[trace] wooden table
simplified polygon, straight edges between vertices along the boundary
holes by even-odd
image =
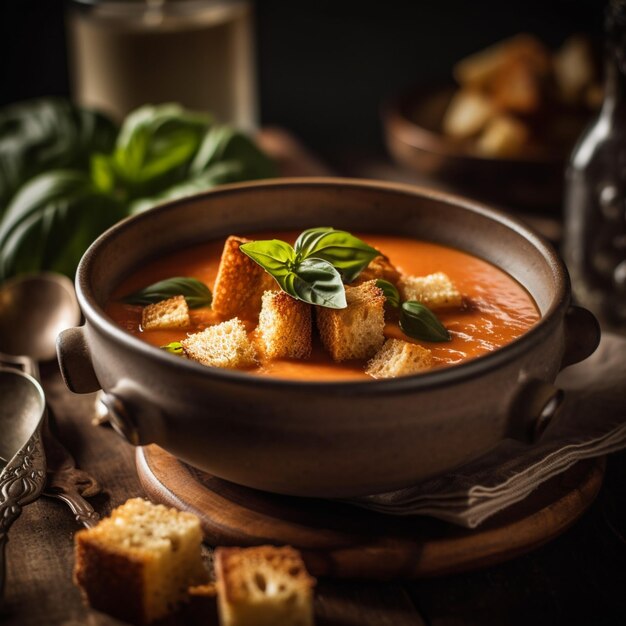
[[[371,625],[416,626],[426,623],[434,626],[528,624],[535,626],[561,624],[609,625],[626,624],[626,488],[626,452],[609,458],[605,484],[597,500],[579,522],[558,539],[534,552],[502,565],[471,573],[429,580],[387,583],[320,580],[316,593],[315,608],[318,625],[365,626]],[[8,574],[6,603],[3,623],[19,626],[62,625],[112,626],[121,622],[85,607],[71,580],[73,561],[73,534],[78,529],[69,510],[58,501],[43,498],[26,508],[12,529],[8,546]],[[110,429],[91,425],[94,397],[69,394],[53,367],[44,370],[45,389],[56,414],[61,437],[75,456],[79,465],[97,477],[105,492],[91,501],[102,515],[132,496],[143,495],[134,470],[134,449],[123,441]],[[186,623],[173,620],[172,625]]]
[[[609,458],[605,482],[598,498],[586,514],[565,534],[542,548],[507,563],[476,572],[428,580],[385,583],[320,580],[317,587],[315,605],[317,625],[346,626],[419,626],[426,623],[436,626],[529,624],[535,626],[562,624],[582,624],[590,626],[626,624],[626,452]],[[86,608],[72,582],[73,534],[78,529],[69,510],[59,502],[44,498],[27,507],[12,529],[8,546],[8,576],[5,607],[0,622],[17,626],[64,625],[112,626],[121,622]],[[91,501],[102,516],[131,496],[143,495],[134,468],[134,449],[108,428],[91,426],[94,396],[75,396],[66,390],[54,367],[43,368],[45,389],[58,421],[61,438],[71,450],[80,466],[99,479],[104,493]],[[275,154],[280,154],[284,173],[299,174],[304,161],[310,174],[330,173],[287,136],[275,131],[264,136],[264,145]],[[386,163],[369,162],[365,174],[377,178],[404,177]],[[558,237],[558,224],[544,220],[549,238]],[[190,623],[180,618],[168,621],[173,626]]]

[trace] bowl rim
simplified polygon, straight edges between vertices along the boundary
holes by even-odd
[[[471,150],[440,133],[419,124],[412,120],[406,113],[407,106],[445,92],[455,88],[454,84],[437,83],[428,87],[413,87],[387,99],[381,104],[380,113],[388,140],[392,140],[414,149],[461,161],[465,160],[478,163],[497,164],[552,166],[563,166],[569,155],[547,150],[540,150],[530,153],[501,157],[485,155]]]
[[[565,265],[551,245],[521,221],[505,213],[464,197],[420,186],[365,179],[334,177],[297,177],[229,184],[202,193],[168,202],[120,221],[98,237],[83,255],[77,270],[75,284],[78,301],[86,321],[117,346],[134,351],[161,364],[166,369],[170,368],[220,381],[256,387],[319,390],[339,394],[400,393],[445,386],[479,376],[498,368],[530,350],[535,342],[550,334],[553,326],[558,322],[559,313],[565,311],[570,303],[570,281]],[[213,197],[236,194],[244,190],[308,187],[339,187],[363,190],[373,189],[426,198],[457,206],[492,220],[512,230],[523,237],[541,253],[556,280],[557,288],[549,307],[537,323],[515,340],[494,351],[459,364],[433,371],[390,379],[354,380],[304,380],[255,375],[244,371],[207,366],[169,354],[129,333],[115,323],[97,302],[90,284],[90,270],[100,249],[118,234],[155,215],[174,210],[179,206]]]

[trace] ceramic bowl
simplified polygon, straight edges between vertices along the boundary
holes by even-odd
[[[507,437],[514,437],[530,444],[558,409],[559,391],[551,385],[562,366],[585,358],[595,349],[600,335],[594,318],[584,310],[570,307],[570,287],[565,267],[553,249],[526,227],[512,218],[465,199],[415,187],[359,180],[307,178],[225,186],[197,196],[170,203],[119,223],[100,237],[85,254],[77,272],[76,291],[86,324],[62,333],[57,344],[61,368],[70,390],[89,393],[101,388],[114,425],[133,445],[156,443],[188,463],[235,483],[274,492],[303,496],[344,497],[380,492],[405,486],[450,470],[482,454]],[[103,308],[111,293],[127,275],[150,259],[180,248],[234,233],[305,228],[321,224],[352,230],[416,237],[459,248],[497,265],[527,288],[541,311],[541,321],[520,338],[492,353],[451,368],[401,378],[375,381],[319,382],[280,380],[206,366],[175,357],[130,335],[108,318]]]
[[[565,113],[559,116],[558,137],[553,137],[550,144],[537,146],[515,157],[491,157],[482,155],[466,143],[460,143],[442,134],[440,130],[442,120],[455,88],[436,86],[415,89],[390,100],[383,106],[382,117],[387,148],[396,161],[416,174],[422,180],[432,180],[447,188],[503,207],[526,211],[554,214],[560,214],[563,198],[564,171],[569,153],[588,120],[587,116],[577,112]],[[551,124],[553,130],[556,124]]]

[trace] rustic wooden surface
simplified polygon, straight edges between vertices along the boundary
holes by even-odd
[[[315,576],[378,580],[404,578],[420,578],[467,571],[505,561],[534,549],[559,535],[578,519],[593,501],[602,485],[604,459],[587,460],[546,482],[529,497],[488,520],[479,529],[468,530],[427,518],[411,518],[387,516],[339,503],[269,494],[223,481],[186,464],[156,445],[137,448],[136,463],[140,483],[151,500],[192,512],[200,517],[206,541],[213,546],[224,545],[247,546],[267,543],[292,545],[303,553],[308,570]]]
[[[561,536],[537,550],[506,563],[470,573],[410,582],[319,581],[315,607],[318,625],[354,626],[383,625],[396,626],[429,624],[433,626],[527,624],[538,626],[559,624],[614,625],[626,623],[626,491],[624,487],[626,472],[626,452],[609,458],[604,485],[597,499],[579,521]],[[69,509],[57,501],[44,498],[27,507],[12,529],[8,546],[8,575],[6,601],[0,622],[17,626],[62,625],[119,626],[120,622],[86,608],[71,581],[73,558],[73,534],[77,529]],[[90,425],[94,396],[75,396],[66,391],[56,372],[44,370],[46,391],[57,416],[60,435],[75,456],[79,465],[98,478],[105,492],[91,500],[99,512],[105,514],[129,497],[143,494],[134,469],[134,449],[123,441],[110,429]],[[187,614],[169,622],[173,626],[196,623]]]

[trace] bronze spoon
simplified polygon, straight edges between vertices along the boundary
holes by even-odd
[[[39,370],[36,361],[52,360],[56,354],[56,337],[60,331],[80,324],[80,312],[71,282],[67,277],[53,273],[41,273],[10,279],[0,289],[0,346],[7,354],[0,353],[0,362],[22,370],[39,380]],[[51,419],[44,419],[43,437],[48,463],[48,475],[44,495],[57,498],[67,503],[78,521],[88,527],[97,523],[99,516],[83,496],[89,497],[98,493],[100,489],[98,483],[85,472],[75,467],[74,459],[53,434],[50,423]]]

